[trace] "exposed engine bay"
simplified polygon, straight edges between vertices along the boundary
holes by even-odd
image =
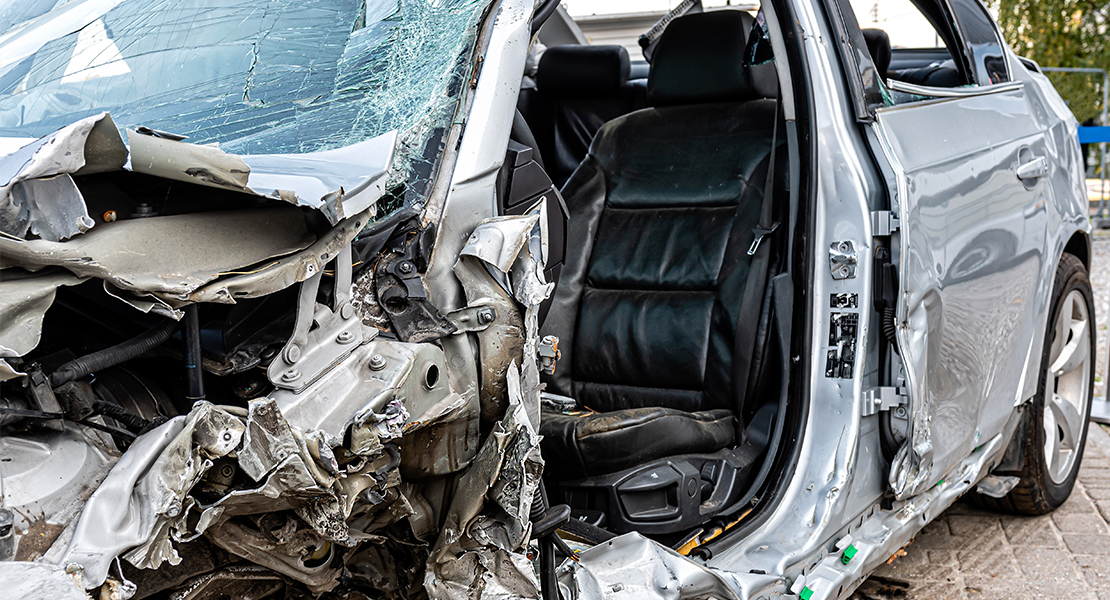
[[[0,561],[36,561],[37,569],[7,594],[43,594],[61,578],[74,580],[95,596],[118,598],[308,598],[328,592],[345,597],[468,597],[476,592],[539,595],[528,545],[533,520],[546,516],[539,488],[539,368],[553,366],[555,342],[537,349],[537,309],[553,287],[544,281],[545,199],[520,215],[488,219],[475,230],[454,266],[469,300],[467,307],[441,316],[428,300],[421,277],[428,266],[436,231],[412,209],[402,209],[368,226],[380,201],[395,137],[374,138],[361,149],[363,180],[338,183],[332,203],[305,207],[296,191],[269,192],[265,172],[285,169],[281,157],[251,157],[249,182],[223,179],[219,165],[238,158],[154,132],[129,132],[126,147],[107,113],[75,123],[3,161],[14,173],[2,199],[15,209],[1,239],[3,315],[0,319],[0,485]],[[483,331],[481,366],[450,363],[439,340]],[[64,188],[66,203],[35,204],[44,187]],[[81,597],[77,585],[58,588],[61,597]],[[324,176],[297,184],[329,185]]]

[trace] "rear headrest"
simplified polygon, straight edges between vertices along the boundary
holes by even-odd
[[[880,76],[885,78],[886,74],[889,69],[892,57],[892,50],[889,36],[884,30],[871,28],[869,29],[863,29],[862,33],[871,56],[877,70]]]
[[[625,48],[618,45],[565,45],[548,48],[541,57],[536,76],[537,86],[541,93],[568,96],[602,96],[616,94],[629,77],[631,68],[629,56]]]
[[[722,10],[687,15],[674,19],[665,29],[654,51],[648,81],[649,101],[655,106],[727,101],[741,101],[764,97],[755,87],[745,62],[745,52],[754,21],[750,14],[736,10]]]

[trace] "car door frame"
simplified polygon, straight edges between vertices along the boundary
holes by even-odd
[[[893,222],[907,222],[907,178],[879,115],[883,102],[874,99],[889,93],[889,88],[879,81],[857,23],[846,0],[828,0],[835,24],[841,31],[839,38],[840,54],[855,106],[857,119],[866,131],[875,160],[888,182],[891,214],[900,218]],[[965,414],[974,415],[972,445],[1002,434],[1014,411],[997,409],[1021,405],[1036,391],[1036,374],[1044,331],[1043,316],[1050,298],[1051,278],[1059,254],[1055,247],[1050,247],[1048,205],[1059,204],[1050,197],[1024,208],[1025,218],[1034,220],[1028,233],[1041,242],[1034,259],[1039,261],[1035,283],[1026,289],[1032,306],[1025,308],[1017,330],[1024,356],[1014,399],[1000,407],[998,401],[984,414],[984,398],[977,398],[978,406],[962,407]],[[924,365],[904,363],[906,384],[898,391],[908,392],[909,416],[907,439],[893,462],[888,480],[898,499],[910,498],[936,484],[965,453],[946,448],[946,461],[934,465],[929,412],[921,370]],[[1026,82],[1012,79],[1014,57],[1002,40],[997,26],[988,14],[987,19],[1006,64],[1002,73],[995,62],[992,73],[977,73],[984,65],[975,65],[965,51],[970,46],[958,33],[953,55],[963,67],[964,79],[973,79],[977,86],[964,88],[930,88],[919,86],[903,86],[900,90],[928,97],[889,110],[911,110],[915,107],[980,101],[993,96],[1022,95]],[[898,343],[903,355],[928,357],[926,341],[920,336],[911,336],[906,293],[900,293],[898,312]],[[909,238],[896,229],[890,239],[896,262],[904,262]],[[935,0],[939,13],[943,13],[952,31],[961,31],[954,12],[948,0]],[[1051,197],[1052,187],[1043,176],[1035,187]],[[907,290],[909,268],[900,271],[900,290]],[[956,0],[964,4],[978,4],[977,0]],[[964,13],[977,7],[962,6]]]

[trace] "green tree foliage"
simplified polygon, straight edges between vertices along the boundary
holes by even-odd
[[[1106,29],[1110,14],[1110,3],[1087,0],[986,0],[997,16],[1004,37],[1017,54],[1031,59],[1045,67],[1073,67],[1110,69],[1110,32]],[[1079,74],[1047,73],[1049,77],[1080,123],[1091,117],[1098,121],[1102,110],[1102,90],[1103,80],[1101,74]]]

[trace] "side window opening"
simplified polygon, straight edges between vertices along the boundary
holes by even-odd
[[[862,30],[873,60],[884,81],[893,80],[920,86],[949,88],[976,84],[961,58],[962,52],[948,16],[939,2],[912,2],[908,0],[850,0],[851,7]]]
[[[863,93],[857,92],[859,117],[865,119],[879,104],[888,106],[915,102],[947,93],[929,93],[928,88],[973,88],[1011,81],[1008,65],[1000,35],[981,0],[832,0],[831,8],[850,41],[848,55],[853,55],[862,85]]]

